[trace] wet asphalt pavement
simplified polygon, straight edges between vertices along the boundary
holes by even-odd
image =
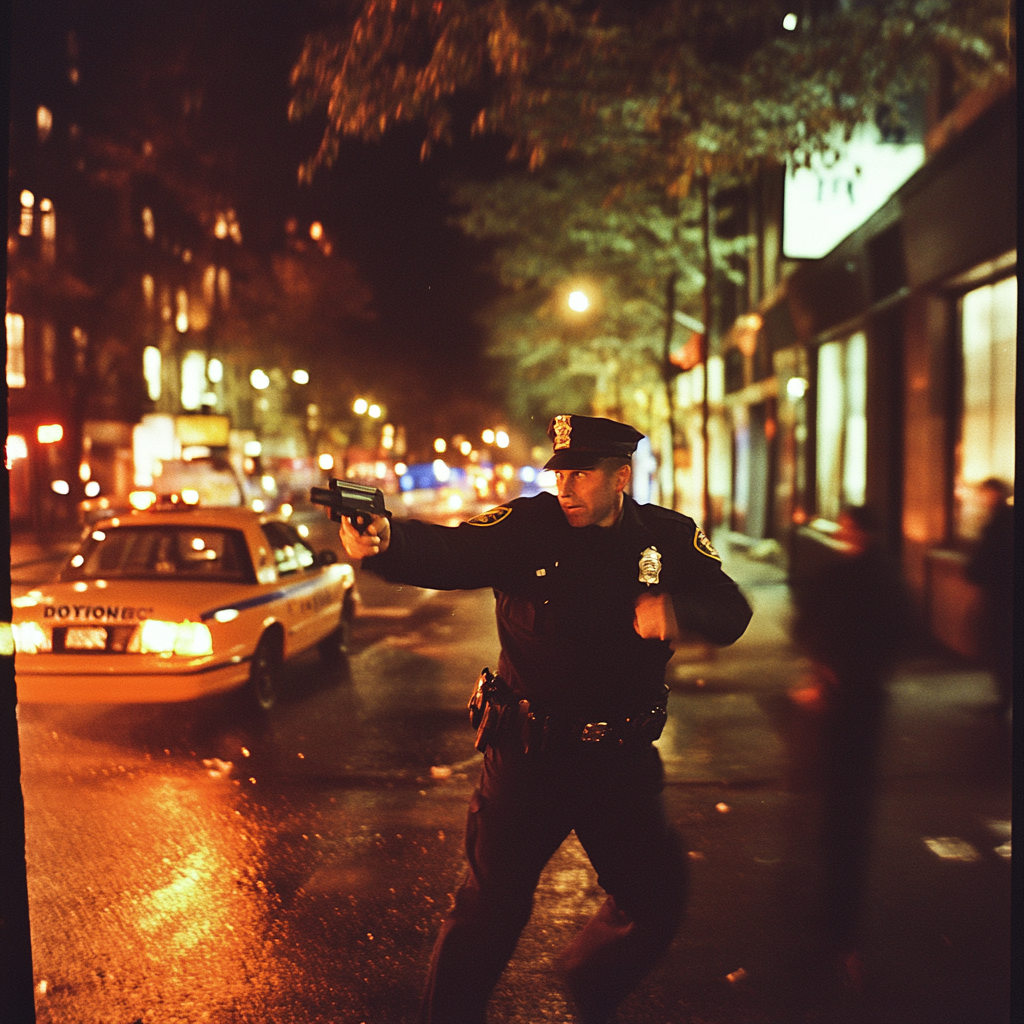
[[[465,715],[466,697],[480,667],[497,657],[490,593],[438,594],[387,586],[359,574],[364,603],[347,665],[332,673],[311,654],[287,666],[288,694],[264,723],[247,720],[228,702],[128,708],[22,707],[19,712],[38,1020],[44,1024],[400,1024],[413,1018],[434,934],[461,872],[463,815],[479,763]],[[693,878],[688,920],[664,962],[620,1011],[621,1024],[753,1024],[757,1022],[979,1024],[1010,1021],[1010,731],[984,710],[994,695],[986,675],[936,658],[904,666],[892,684],[864,930],[862,983],[853,988],[816,969],[814,719],[788,696],[806,666],[787,637],[788,593],[779,570],[734,552],[725,563],[747,592],[756,613],[746,636],[727,651],[684,650],[670,663],[670,720],[661,745],[669,813],[685,835]],[[574,1016],[552,965],[560,948],[603,899],[584,854],[571,838],[543,874],[533,917],[492,1002],[490,1024],[569,1024]]]

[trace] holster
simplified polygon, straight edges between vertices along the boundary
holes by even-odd
[[[484,753],[498,731],[508,701],[503,699],[506,689],[501,679],[484,666],[478,679],[468,704],[470,723],[477,731],[475,748]]]

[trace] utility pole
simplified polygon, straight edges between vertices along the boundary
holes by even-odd
[[[711,302],[713,282],[713,270],[710,223],[709,173],[699,175],[701,202],[701,226],[703,249],[703,266],[704,280],[702,292],[702,318],[705,326],[700,336],[701,340],[700,362],[703,366],[703,382],[701,410],[701,431],[703,455],[702,508],[702,528],[709,537],[712,531],[709,485],[709,447],[708,432],[709,410],[709,337],[711,322]]]

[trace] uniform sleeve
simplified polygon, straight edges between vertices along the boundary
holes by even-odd
[[[739,587],[723,570],[721,560],[698,528],[682,526],[680,530],[680,554],[683,570],[675,580],[670,590],[678,623],[683,629],[692,630],[712,644],[724,647],[735,642],[744,632],[752,615],[752,609]]]
[[[383,554],[364,559],[363,568],[389,581],[438,590],[471,589],[500,586],[509,573],[522,533],[520,519],[514,512],[514,503],[493,510],[455,527],[447,527],[412,519],[391,521],[391,543]]]

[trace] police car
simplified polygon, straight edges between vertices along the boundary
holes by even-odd
[[[243,508],[208,509],[179,505],[131,512],[92,525],[54,582],[13,598],[18,700],[25,703],[138,703],[183,701],[237,689],[264,711],[274,705],[284,660],[315,646],[328,663],[342,658],[357,599],[352,568],[329,549],[317,554],[288,519]]]

